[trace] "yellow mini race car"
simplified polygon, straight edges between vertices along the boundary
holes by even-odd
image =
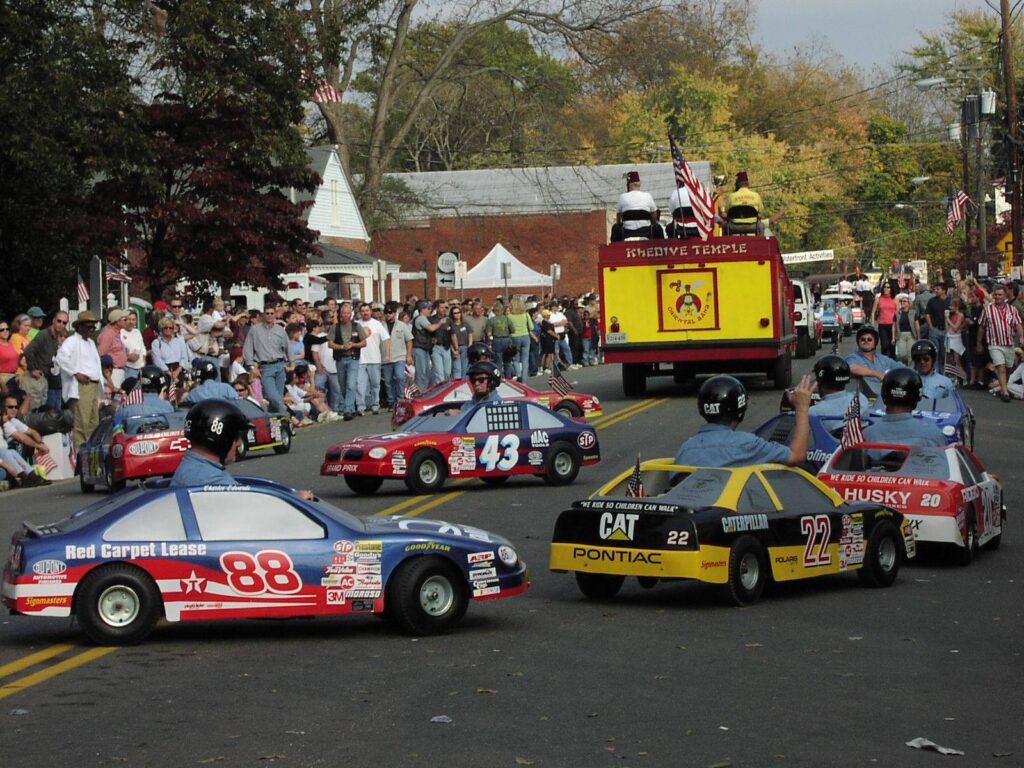
[[[897,578],[902,555],[914,556],[915,542],[911,527],[902,513],[882,504],[845,502],[837,493],[803,470],[770,464],[738,468],[708,468],[677,466],[672,459],[650,460],[610,481],[589,499],[576,502],[557,518],[551,547],[550,570],[575,573],[579,588],[588,598],[611,599],[620,589],[626,576],[636,576],[645,588],[664,580],[689,579],[719,585],[726,600],[740,606],[758,601],[769,579],[786,582],[854,570],[868,587],[887,587]]]

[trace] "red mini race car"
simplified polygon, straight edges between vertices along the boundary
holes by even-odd
[[[596,417],[602,414],[601,405],[597,396],[571,391],[564,395],[552,390],[538,390],[520,382],[502,380],[497,391],[503,400],[524,400],[542,405],[571,417]],[[392,428],[397,429],[410,419],[440,404],[459,404],[471,400],[472,394],[469,380],[459,379],[442,382],[431,387],[416,398],[403,397],[397,400],[392,411]]]
[[[961,444],[932,447],[864,443],[839,450],[820,471],[818,479],[835,489],[845,500],[883,503],[905,513],[920,544],[938,543],[953,546],[960,564],[969,565],[980,546],[998,549],[1006,513],[1003,503],[1002,487],[998,477],[987,472],[972,452]]]
[[[332,445],[328,448],[320,471],[320,475],[343,476],[350,489],[360,494],[370,494],[379,489],[384,479],[402,479],[413,493],[431,493],[440,489],[448,477],[477,477],[490,485],[502,485],[511,475],[535,475],[554,485],[568,484],[574,480],[581,466],[597,463],[601,459],[595,427],[530,402],[510,400],[482,402],[465,410],[439,406],[406,423],[402,432],[362,436]]]

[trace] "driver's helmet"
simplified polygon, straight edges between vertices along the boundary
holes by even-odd
[[[869,334],[874,336],[876,343],[878,342],[880,337],[877,329],[873,325],[863,324],[857,331],[855,335],[856,341],[859,342],[862,336]]]
[[[911,358],[916,363],[922,359],[927,357],[932,359],[933,361],[937,359],[937,347],[931,340],[919,340],[914,343],[911,348]]]
[[[840,389],[844,388],[851,378],[850,366],[845,359],[837,355],[831,354],[818,359],[814,366],[814,375],[819,386],[823,385],[832,388]]]
[[[923,388],[922,380],[917,371],[906,367],[893,368],[885,374],[881,386],[881,396],[886,406],[895,405],[904,406],[913,408],[920,401]]]
[[[169,377],[158,366],[152,365],[147,365],[142,368],[139,374],[139,380],[137,386],[141,387],[141,391],[145,393],[160,393],[163,389],[169,385]]]
[[[488,378],[488,391],[494,391],[500,383],[501,379],[500,371],[496,364],[488,360],[481,360],[470,365],[467,371],[467,376],[471,381],[474,377],[485,374]]]
[[[495,357],[493,350],[484,342],[478,341],[469,346],[467,352],[467,358],[470,365],[482,360],[487,360],[494,361]]]
[[[240,409],[228,400],[216,399],[207,399],[193,406],[187,413],[184,425],[184,435],[193,445],[207,449],[219,458],[220,462],[224,462],[236,438],[244,438],[244,432],[248,425],[248,421]]]
[[[710,378],[701,385],[697,397],[698,411],[703,418],[710,423],[717,423],[728,424],[734,421],[741,422],[744,417],[747,405],[747,396],[744,387],[741,382],[732,376],[718,375]]]
[[[209,380],[218,378],[218,372],[217,367],[211,360],[200,360],[195,361],[193,368],[193,377],[201,383]]]

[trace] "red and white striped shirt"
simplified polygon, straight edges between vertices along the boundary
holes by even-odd
[[[1020,328],[1022,320],[1016,308],[1008,303],[998,305],[993,303],[986,306],[983,311],[980,325],[989,346],[1014,346],[1017,337],[1016,329]]]

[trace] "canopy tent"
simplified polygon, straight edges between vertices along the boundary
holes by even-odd
[[[549,287],[553,284],[551,277],[530,268],[520,261],[498,242],[478,264],[468,271],[463,281],[456,280],[456,287],[469,289],[482,288],[526,287]],[[502,266],[505,262],[511,265],[511,272],[507,281],[502,278]]]

